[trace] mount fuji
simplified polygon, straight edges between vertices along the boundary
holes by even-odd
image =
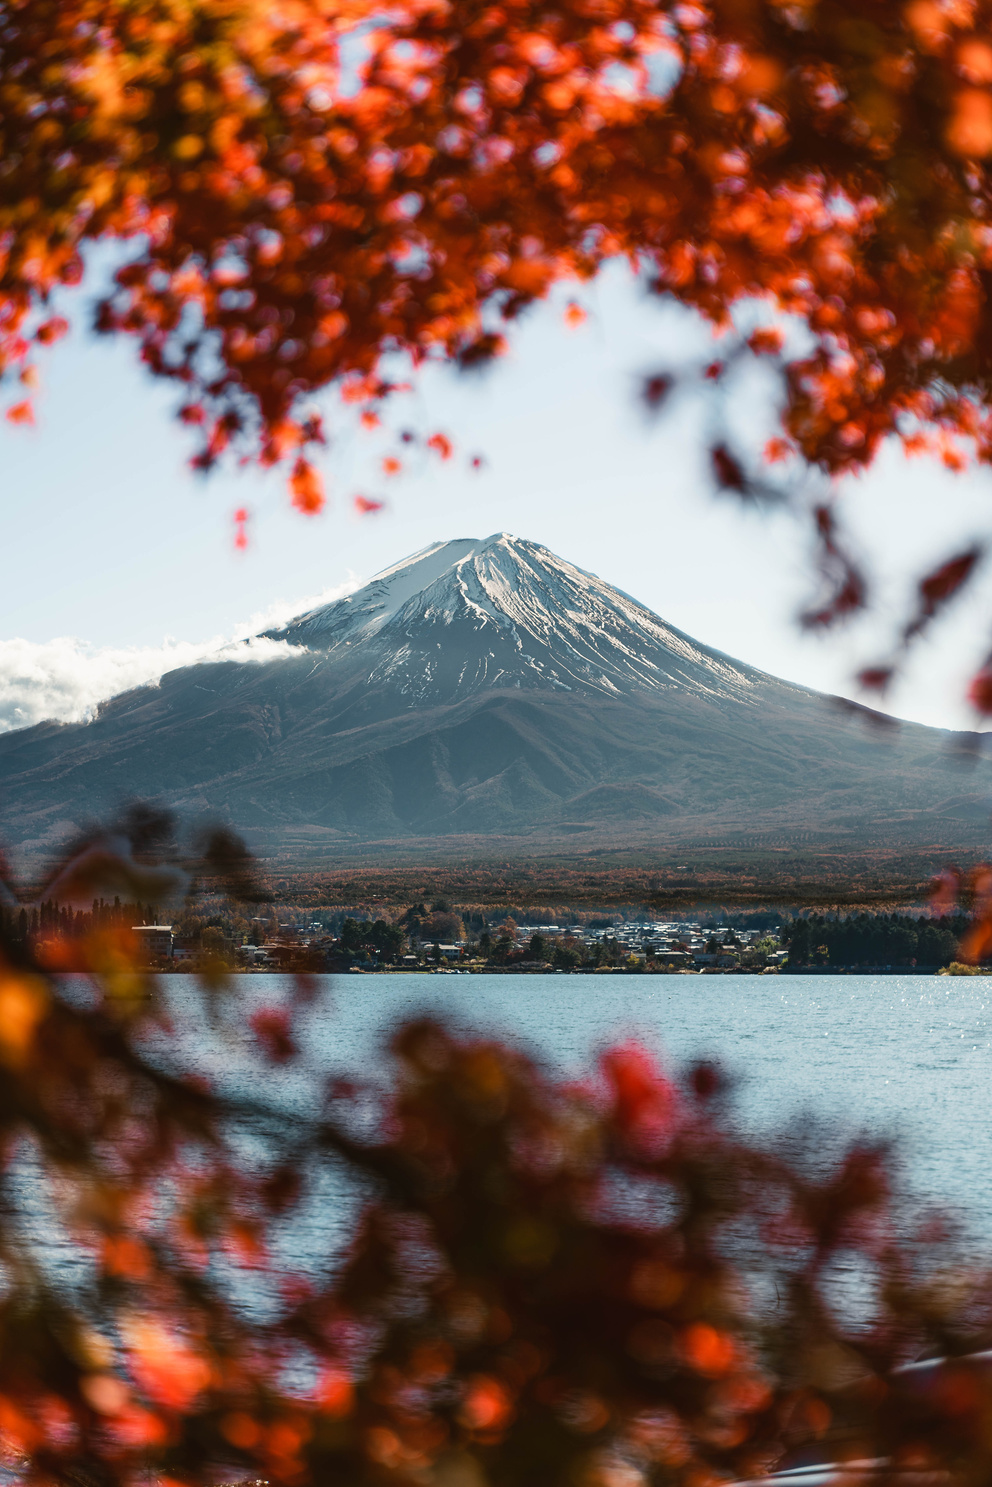
[[[838,700],[783,682],[698,643],[619,590],[534,543],[503,534],[436,544],[382,572],[365,587],[265,634],[282,645],[271,661],[224,659],[185,667],[105,703],[90,723],[38,725],[0,737],[0,841],[30,856],[45,853],[84,822],[105,818],[128,798],[158,799],[188,817],[221,816],[248,834],[258,848],[288,864],[448,851],[520,859],[593,851],[648,851],[729,842],[780,849],[816,843],[854,848],[901,846],[979,847],[987,832],[989,767],[984,761],[966,777],[955,762],[954,735],[912,724],[867,731]]]

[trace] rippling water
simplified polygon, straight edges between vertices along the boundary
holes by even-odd
[[[819,1117],[834,1130],[898,1136],[907,1157],[914,1193],[966,1214],[973,1229],[992,1238],[992,1113],[989,1102],[992,1061],[992,978],[908,976],[692,976],[355,974],[326,979],[310,1022],[310,1053],[317,1063],[367,1074],[389,1028],[401,1019],[428,1009],[523,1042],[560,1071],[573,1074],[584,1068],[604,1044],[633,1034],[646,1039],[675,1062],[714,1055],[736,1079],[734,1109],[750,1130],[783,1129],[804,1112]],[[279,983],[270,977],[245,976],[234,983],[243,997],[271,1000]],[[201,1057],[217,1071],[219,1057],[239,1080],[248,1066],[227,1051],[201,1049]],[[178,1008],[184,1003],[183,978],[172,978]]]
[[[365,1078],[384,1069],[380,1051],[391,1027],[403,1019],[428,1010],[520,1042],[561,1073],[574,1075],[589,1067],[600,1047],[633,1034],[657,1047],[672,1064],[704,1056],[716,1057],[735,1080],[732,1109],[742,1125],[753,1133],[789,1131],[808,1115],[820,1120],[820,1148],[858,1132],[898,1138],[912,1196],[961,1217],[971,1238],[986,1247],[992,1236],[992,1119],[988,1110],[992,1064],[992,978],[923,977],[496,975],[366,974],[323,978],[308,1021],[305,1066],[281,1072],[261,1068],[246,1029],[250,1009],[277,1000],[287,989],[279,977],[242,975],[232,982],[233,1014],[226,1035],[204,1023],[194,978],[168,977],[176,1035],[160,1045],[160,1057],[202,1070],[233,1091],[306,1108],[314,1102],[315,1076],[332,1070]],[[289,1265],[320,1266],[347,1236],[354,1210],[347,1183],[334,1179],[323,1185],[286,1233],[282,1261]],[[82,1269],[82,1256],[55,1238],[39,1194],[32,1227],[64,1280]]]

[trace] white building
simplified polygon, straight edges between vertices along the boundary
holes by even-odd
[[[139,945],[150,959],[171,959],[173,955],[173,930],[171,925],[143,925],[131,927],[131,932],[136,938]]]

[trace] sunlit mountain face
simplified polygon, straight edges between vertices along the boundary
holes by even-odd
[[[223,816],[280,859],[409,854],[446,841],[452,851],[516,858],[600,850],[662,852],[674,845],[738,843],[789,851],[814,843],[878,847],[934,844],[940,851],[981,846],[987,833],[989,766],[961,772],[952,735],[912,724],[870,729],[834,700],[776,679],[692,640],[626,594],[534,543],[502,534],[436,544],[381,573],[362,589],[266,633],[283,644],[272,662],[225,660],[188,666],[105,704],[89,724],[41,724],[0,738],[0,839],[28,854],[45,853],[82,823],[106,816],[128,798],[158,799],[194,819]]]
[[[493,687],[552,689],[615,696],[642,690],[679,690],[743,700],[752,686],[747,669],[698,644],[622,592],[555,556],[547,548],[500,533],[481,541],[464,540],[435,545],[384,572],[355,594],[309,613],[270,635],[340,661],[342,653],[357,647],[365,658],[380,654],[368,681],[392,683],[413,701],[450,701]]]

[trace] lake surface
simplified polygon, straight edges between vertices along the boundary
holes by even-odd
[[[745,1132],[789,1135],[809,1117],[819,1122],[810,1149],[825,1157],[856,1134],[896,1138],[911,1198],[961,1220],[966,1251],[989,1253],[992,1231],[992,977],[852,976],[445,975],[376,973],[319,978],[319,992],[308,1014],[304,1059],[285,1070],[262,1066],[247,1024],[253,1008],[278,1002],[291,983],[267,974],[234,977],[223,1029],[205,1019],[198,981],[185,975],[165,978],[174,1031],[151,1051],[165,1063],[205,1073],[221,1088],[309,1112],[328,1072],[379,1080],[389,1073],[382,1049],[392,1027],[426,1011],[519,1042],[564,1076],[581,1074],[607,1044],[633,1036],[656,1048],[671,1068],[704,1056],[717,1059],[734,1081],[731,1110]],[[325,1174],[276,1240],[276,1267],[319,1271],[348,1243],[359,1194],[341,1171]],[[17,1186],[27,1230],[53,1280],[69,1289],[87,1284],[91,1262],[70,1236],[61,1233],[45,1191],[26,1167]],[[249,1309],[263,1316],[277,1294],[260,1277],[237,1289]]]
[[[703,1056],[717,1059],[736,1080],[732,1106],[742,1126],[754,1132],[792,1128],[805,1112],[824,1121],[823,1147],[840,1133],[899,1137],[914,1195],[962,1214],[974,1235],[992,1239],[992,977],[862,976],[433,975],[376,973],[325,978],[310,1020],[308,1046],[315,1064],[365,1076],[374,1068],[389,1030],[399,1021],[425,1011],[443,1014],[465,1025],[515,1039],[569,1076],[584,1070],[606,1044],[634,1035],[663,1051],[671,1066]],[[249,1048],[211,1047],[198,1041],[192,1060],[239,1083],[252,1062]],[[280,990],[280,977],[244,976],[234,981],[235,993],[252,1002],[271,1002]],[[183,1023],[184,987],[188,978],[171,977],[179,1024]]]

